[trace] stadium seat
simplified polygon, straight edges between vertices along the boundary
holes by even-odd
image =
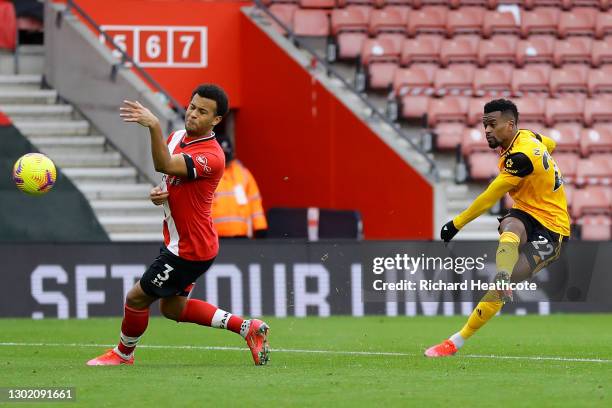
[[[438,124],[434,130],[435,138],[435,145],[437,150],[454,150],[461,142],[462,134],[465,127],[463,123],[457,122],[444,122]]]
[[[325,11],[319,10],[297,9],[293,16],[293,27],[294,33],[298,36],[318,36],[316,37],[328,36],[330,32],[329,21],[328,17]]]
[[[428,108],[428,122],[430,127],[433,127],[440,122],[449,122],[458,121],[465,122],[467,119],[467,115],[469,102],[469,98],[453,96],[437,99],[431,99]]]
[[[489,11],[485,13],[483,21],[482,34],[484,37],[488,38],[494,35],[519,35],[521,31],[520,26],[516,20],[515,15],[509,11]]]
[[[591,185],[602,185],[609,186],[612,178],[612,167],[608,154],[597,154],[589,156],[588,158],[578,160],[576,171],[576,183],[578,186]]]
[[[583,119],[583,113],[585,104],[584,102],[584,98],[576,97],[571,98],[551,99],[546,100],[546,121],[547,125],[552,127],[555,124],[561,122],[578,122],[582,123]]]
[[[595,25],[595,36],[599,39],[603,39],[607,35],[612,34],[612,13],[607,13],[601,12],[597,14]]]
[[[529,96],[526,97],[520,98],[515,99],[514,102],[518,108],[519,116],[521,122],[538,122],[545,123],[546,101],[544,98]]]
[[[598,67],[604,64],[612,64],[612,41],[600,40],[602,41],[594,41],[592,49],[591,61],[592,65]]]
[[[434,87],[438,96],[449,95],[471,95],[472,93],[475,68],[474,66],[466,64],[456,64],[444,69],[437,70],[434,79]]]
[[[474,76],[473,87],[474,94],[478,96],[486,95],[495,96],[509,96],[510,94],[512,75],[513,67],[508,65],[490,65],[485,68],[481,68],[477,70]]]
[[[430,98],[429,96],[423,95],[414,96],[409,94],[401,97],[400,101],[401,105],[401,117],[408,120],[423,119],[427,115]]]
[[[322,9],[326,8],[331,9],[335,7],[336,7],[336,0],[298,0],[298,5],[299,3],[300,8],[304,9],[308,8],[317,9]]]
[[[573,0],[524,0],[524,7],[527,9],[531,9],[535,7],[553,7],[566,9],[566,10],[571,8]]]
[[[528,94],[549,94],[549,81],[551,69],[550,65],[546,64],[530,64],[521,69],[516,69],[513,71],[512,84],[512,91],[516,96],[520,96]]]
[[[608,241],[612,240],[612,220],[610,216],[606,215],[584,215],[578,222],[581,227],[581,231],[580,238],[585,241]]]
[[[350,7],[357,6],[362,7],[366,7],[371,8],[376,6],[380,6],[380,0],[337,0],[337,6],[342,8],[347,6]]]
[[[392,34],[382,34],[375,38],[369,38],[364,42],[362,52],[362,61],[364,65],[368,65],[373,62],[388,62],[399,63],[401,50],[401,46],[403,38],[400,36]]]
[[[398,69],[395,72],[393,83],[393,87],[395,94],[400,96],[409,95],[431,95],[433,92],[433,79],[437,69],[427,69],[423,67],[415,66],[410,68]]]
[[[368,22],[361,10],[349,7],[344,9],[333,9],[331,15],[331,26],[332,34],[336,37],[336,41],[338,48],[338,59],[342,60],[353,59],[360,56],[362,47],[367,35]]]
[[[565,40],[560,40],[555,43],[554,54],[553,58],[554,64],[558,67],[566,63],[573,63],[590,64],[591,61],[592,39],[585,37],[571,37]]]
[[[270,12],[276,17],[290,29],[293,29],[293,16],[295,12],[298,8],[298,6],[294,4],[274,3],[269,8]],[[277,30],[283,34],[284,34],[283,30],[280,26],[276,27],[278,24],[273,23]]]
[[[472,98],[469,100],[468,113],[468,121],[467,123],[471,126],[482,126],[482,118],[484,109],[484,105],[492,99],[489,97],[481,97],[479,98]]]
[[[612,93],[612,65],[608,65],[602,67],[598,69],[594,69],[590,70],[588,78],[588,88],[590,96],[595,96],[599,94],[608,93]]]
[[[475,36],[462,36],[451,39],[444,40],[441,45],[440,52],[440,63],[445,66],[451,63],[467,63],[476,64],[478,59],[478,49],[480,38]]]
[[[407,25],[407,31],[409,36],[413,37],[419,34],[437,34],[446,35],[446,21],[448,12],[446,7],[435,6],[433,7],[424,7],[421,9],[412,11],[410,14]]]
[[[562,68],[552,70],[550,76],[550,81],[549,83],[551,94],[556,95],[561,93],[576,92],[587,94],[589,88],[587,87],[589,70],[586,65],[570,64],[572,65],[566,65]]]
[[[11,51],[15,50],[17,42],[17,23],[14,5],[10,2],[0,2],[0,49],[5,49]]]
[[[568,206],[568,210],[572,211],[571,210],[571,206],[572,208],[574,194],[576,190],[575,186],[572,185],[564,182],[564,185],[563,185],[566,197],[567,204]]]
[[[545,132],[546,128],[544,124],[540,122],[536,122],[524,121],[521,118],[519,121],[519,128],[521,129],[525,129],[542,134],[543,133]],[[521,117],[523,115],[519,112]]]
[[[448,3],[448,1],[440,0],[413,0],[413,7],[416,8],[427,7],[442,6],[447,7]]]
[[[467,157],[475,152],[490,152],[491,150],[486,139],[485,135],[483,130],[474,128],[465,128],[462,133],[461,142],[461,154],[465,157]]]
[[[476,34],[480,35],[483,24],[484,16],[484,9],[477,7],[464,7],[460,9],[451,11],[447,14],[446,28],[447,36],[453,36],[459,34]]]
[[[480,41],[478,51],[478,64],[482,67],[491,63],[510,63],[514,64],[517,44],[517,38],[513,36],[499,35],[488,40]]]
[[[516,58],[516,62],[518,66],[522,66],[527,63],[543,63],[552,64],[555,46],[555,39],[550,36],[535,36],[528,39],[519,41],[517,45]]]
[[[375,90],[387,90],[391,88],[396,70],[398,69],[398,64],[394,62],[374,62],[369,65],[368,70],[368,88]]]
[[[535,35],[547,34],[550,35],[557,35],[558,24],[560,12],[559,9],[547,7],[545,8],[540,8],[530,11],[522,13],[521,18],[521,36],[524,38]]]
[[[592,126],[598,122],[608,122],[612,121],[612,97],[608,96],[606,97],[602,97],[587,99],[584,105],[584,123],[588,126]]]
[[[598,13],[596,9],[588,7],[575,7],[571,10],[560,14],[558,28],[558,35],[562,38],[573,35],[584,35],[593,36],[595,33],[595,27],[596,17]]]
[[[588,156],[597,153],[608,153],[612,154],[612,125],[600,125],[593,128],[586,129],[582,129],[580,143],[583,156]],[[612,155],[611,160],[612,162]]]
[[[573,198],[571,214],[573,218],[578,218],[586,214],[604,214],[609,215],[612,209],[610,205],[612,197],[609,192],[609,188],[601,186],[588,186],[585,188],[575,190]]]
[[[404,67],[416,62],[433,62],[438,63],[440,50],[443,39],[441,36],[433,35],[420,35],[418,38],[405,40],[402,47],[401,64]]]
[[[563,123],[551,128],[545,129],[542,133],[543,135],[551,137],[556,143],[556,147],[554,151],[555,154],[562,152],[580,153],[580,143],[582,127],[580,124],[574,123]]]
[[[365,18],[367,22],[369,22],[371,14],[373,10],[372,6],[367,3],[355,3],[357,4],[352,4],[347,6],[345,9],[348,10],[353,10],[361,12]]]
[[[375,36],[381,33],[387,33],[392,32],[405,34],[406,30],[406,20],[402,15],[399,10],[389,7],[383,9],[373,10],[370,16],[369,27],[369,31],[370,35]]]
[[[574,153],[559,153],[553,152],[553,158],[561,172],[564,179],[567,183],[573,183],[576,178],[577,166],[579,159],[579,155]]]
[[[499,172],[498,164],[499,160],[499,155],[494,152],[476,152],[467,157],[467,161],[470,177],[472,180],[481,181],[487,181],[497,176]]]

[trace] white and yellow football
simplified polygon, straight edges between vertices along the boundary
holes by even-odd
[[[57,174],[53,161],[43,154],[37,153],[28,153],[18,159],[13,168],[13,179],[17,187],[25,193],[32,195],[41,195],[50,191],[55,183]]]

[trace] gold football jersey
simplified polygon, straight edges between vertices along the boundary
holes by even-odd
[[[550,230],[564,236],[570,236],[570,221],[568,213],[562,175],[557,165],[550,154],[555,145],[552,140],[526,129],[519,129],[510,146],[501,153],[499,162],[500,176],[515,186],[509,193],[514,202],[513,208],[521,210],[531,215],[545,227]]]

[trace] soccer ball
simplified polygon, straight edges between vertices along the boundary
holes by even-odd
[[[51,190],[56,180],[56,169],[54,163],[45,155],[38,153],[30,153],[24,155],[16,161],[13,170],[13,179],[17,187],[25,193],[32,195],[41,195],[46,193]]]

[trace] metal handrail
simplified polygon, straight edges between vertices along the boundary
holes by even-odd
[[[361,93],[351,84],[329,63],[325,59],[318,55],[312,47],[298,38],[292,30],[279,19],[263,4],[261,0],[254,0],[256,7],[261,10],[285,31],[289,40],[298,47],[307,51],[311,56],[317,60],[317,64],[324,66],[327,73],[341,81],[344,86],[364,103],[370,110],[372,116],[377,116],[394,130],[398,135],[409,143],[411,147],[424,157],[430,166],[430,172],[436,181],[438,177],[437,166],[434,160],[432,160],[424,150],[409,137],[405,133],[398,124],[392,121],[382,112],[365,96]]]
[[[63,13],[70,12],[72,8],[77,11],[85,21],[91,25],[99,34],[103,36],[106,41],[112,45],[113,49],[121,54],[121,62],[112,65],[110,76],[112,80],[115,76],[119,68],[125,66],[126,63],[130,63],[135,70],[143,77],[155,91],[163,95],[177,113],[183,117],[184,117],[186,112],[183,106],[168,92],[148,73],[134,61],[132,57],[119,47],[107,33],[103,31],[99,25],[73,0],[67,0],[67,6],[64,12],[61,13],[57,16],[62,16]],[[60,24],[61,20],[56,23]]]

